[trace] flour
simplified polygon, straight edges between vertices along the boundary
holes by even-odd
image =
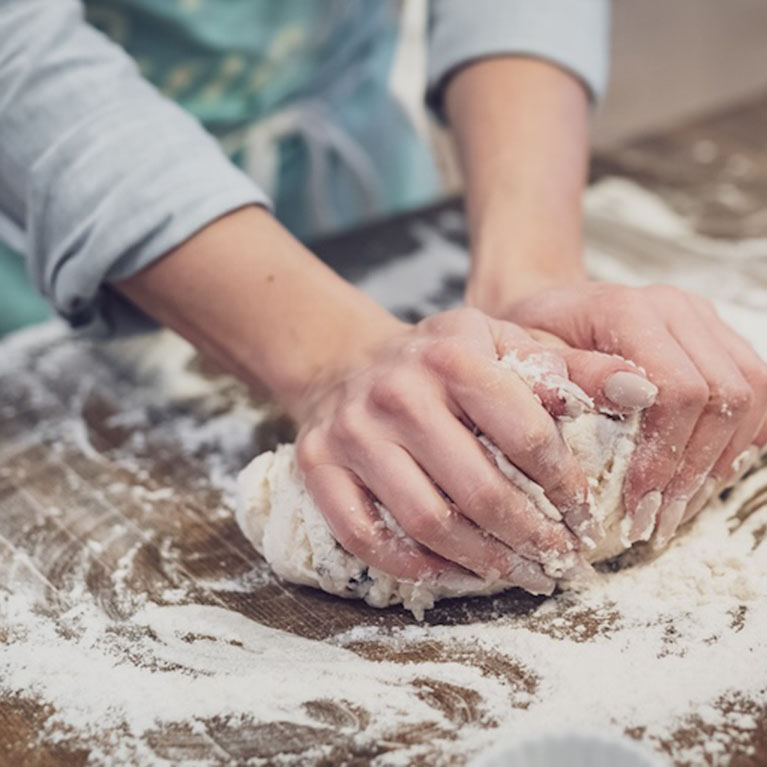
[[[90,563],[106,554],[87,550],[82,559],[61,557],[55,586],[45,580],[31,556],[39,518],[61,516],[60,504],[34,508],[29,515],[28,551],[11,545],[2,535],[11,508],[0,502],[0,704],[35,700],[50,707],[36,730],[40,741],[89,750],[89,766],[203,766],[237,761],[213,737],[212,719],[238,742],[258,739],[263,723],[310,728],[315,744],[269,757],[242,756],[242,763],[304,765],[340,762],[368,744],[377,745],[358,760],[378,766],[461,763],[501,740],[542,731],[573,729],[631,735],[659,752],[671,751],[678,765],[728,767],[736,758],[746,764],[767,716],[767,467],[752,471],[725,500],[714,501],[661,555],[646,546],[574,591],[522,608],[508,597],[495,597],[413,626],[387,612],[379,623],[360,607],[358,627],[313,640],[265,626],[247,617],[249,606],[282,588],[260,561],[218,578],[205,574],[193,577],[173,549],[173,533],[157,543],[157,557],[169,584],[152,593],[139,568],[145,539],[127,545],[107,576],[119,614],[89,588]],[[19,391],[0,390],[2,418],[12,418],[32,407],[51,418],[31,434],[21,429],[0,443],[0,477],[11,476],[10,457],[43,439],[87,452],[101,449],[87,431],[58,431],[61,424],[84,422],[83,407],[69,409],[43,383],[39,365],[53,379],[70,369],[113,394],[131,415],[111,421],[113,427],[141,428],[159,418],[166,442],[183,447],[200,468],[199,495],[215,487],[222,503],[206,509],[205,525],[228,521],[233,532],[234,472],[252,453],[252,437],[218,409],[226,384],[173,368],[186,356],[156,352],[160,372],[149,386],[108,375],[86,346],[73,345],[55,324],[13,337],[0,343],[0,374],[16,365],[29,373]],[[136,447],[132,435],[108,460],[121,462],[121,487],[103,487],[104,502],[132,486],[153,537],[173,499],[149,475],[155,441]],[[764,313],[729,295],[723,305],[739,329],[760,344],[766,337]],[[591,190],[586,210],[601,211],[618,196],[623,210],[644,204],[645,193],[625,186]],[[154,744],[159,729],[181,728],[185,750],[159,754]],[[672,240],[709,253],[728,248],[695,240],[678,221]],[[604,276],[608,213],[600,219],[600,255],[590,260],[596,276]],[[652,207],[636,225],[636,240],[655,234]],[[108,554],[109,542],[132,532],[116,522],[99,541]],[[621,263],[625,273],[641,280],[639,257]],[[251,426],[267,421],[267,408],[250,411]],[[439,232],[434,232],[429,252],[439,252]],[[190,415],[200,406],[209,420]],[[205,758],[191,747],[205,745]],[[667,277],[677,280],[672,261]],[[244,397],[234,410],[245,413]]]
[[[740,504],[736,493],[725,506],[712,507],[658,559],[597,577],[565,610],[562,600],[574,600],[572,595],[543,604],[528,627],[509,616],[463,626],[412,626],[395,631],[364,626],[321,643],[265,627],[222,607],[189,604],[176,606],[147,605],[133,614],[129,638],[110,630],[114,624],[94,604],[79,602],[56,624],[33,611],[25,599],[5,594],[1,603],[4,624],[10,627],[12,640],[0,646],[1,687],[38,696],[56,709],[46,726],[66,739],[72,731],[84,733],[122,726],[138,734],[168,722],[198,721],[223,716],[229,720],[286,721],[309,726],[318,724],[307,711],[308,701],[341,698],[341,708],[376,712],[365,736],[375,738],[407,722],[435,721],[448,728],[453,724],[423,700],[419,679],[430,678],[481,694],[482,717],[463,726],[456,747],[470,754],[496,742],[556,723],[556,728],[598,728],[618,733],[635,722],[644,726],[643,739],[650,744],[664,742],[673,723],[683,723],[691,711],[714,727],[724,727],[732,736],[719,742],[719,750],[732,749],[732,741],[757,727],[754,712],[723,710],[721,701],[734,694],[766,700],[767,546],[754,547],[753,531],[767,520],[764,508],[728,536],[728,509]],[[349,649],[373,642],[392,650],[422,643],[467,646],[508,657],[535,678],[533,692],[486,674],[470,663],[370,661]],[[586,640],[575,632],[570,610],[592,609],[600,628]],[[742,498],[766,484],[764,469],[748,478],[737,490]],[[714,754],[717,740],[698,747]],[[731,626],[743,614],[743,625],[733,633]],[[487,729],[481,721],[494,720],[500,726]],[[691,758],[696,765],[700,752],[690,747]]]

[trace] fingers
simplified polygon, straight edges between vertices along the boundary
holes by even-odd
[[[741,374],[743,384],[750,387],[750,394],[742,395],[751,398],[751,405],[740,420],[728,444],[715,463],[709,476],[689,503],[682,518],[682,524],[693,518],[715,495],[724,486],[736,483],[755,462],[762,447],[767,441],[767,367],[747,341],[721,320],[710,302],[697,296],[690,296],[692,301],[708,331],[726,351]],[[726,404],[725,409],[731,410],[730,404]]]
[[[453,365],[449,375],[445,376],[449,395],[481,432],[489,437],[514,466],[543,488],[547,497],[559,510],[572,530],[581,536],[594,519],[588,497],[588,484],[582,469],[565,444],[552,418],[523,381],[498,365],[478,355],[465,358],[461,364]]]
[[[753,444],[758,444],[758,435],[767,415],[767,367],[748,342],[721,320],[710,303],[694,296],[695,305],[710,334],[720,343],[739,370],[745,390],[739,394],[750,402],[742,403],[744,412],[726,449],[722,452],[713,468],[713,475],[720,479],[727,479],[733,472],[733,465],[737,458]]]
[[[555,403],[564,401],[566,407],[573,398],[586,406],[586,410],[595,407],[600,411],[617,414],[629,413],[649,407],[655,400],[657,388],[637,366],[617,355],[571,348],[560,339],[539,331],[529,335],[516,326],[496,321],[496,335],[499,355],[502,359],[510,354],[517,364],[511,366],[542,399],[542,403],[552,415],[560,415],[564,409]],[[566,415],[578,415],[574,412],[568,412],[565,406]],[[536,340],[531,344],[534,335]]]
[[[709,398],[708,385],[686,352],[661,323],[655,323],[644,333],[625,338],[626,354],[651,372],[651,377],[658,390],[656,402],[643,416],[640,441],[634,454],[624,485],[624,500],[627,512],[632,519],[628,537],[631,542],[648,539],[653,532],[657,511],[664,501],[661,495],[676,472],[690,438]]]
[[[681,521],[682,525],[697,515],[716,494],[720,483],[714,477],[707,477],[700,488],[691,499],[685,511]]]
[[[526,576],[524,587],[537,592],[549,590],[554,585],[532,561],[522,569],[522,558],[499,540],[485,533],[451,506],[403,447],[387,442],[378,442],[367,455],[358,456],[358,464],[355,468],[362,481],[389,511],[407,535],[443,557],[489,580]]]
[[[576,559],[577,540],[564,524],[558,511],[545,497],[541,497],[537,506],[528,490],[533,484],[518,471],[517,486],[504,475],[473,434],[454,418],[440,418],[438,414],[426,412],[423,417],[431,424],[429,439],[423,437],[425,430],[418,428],[403,436],[403,444],[426,473],[450,498],[463,515],[510,547],[521,556],[555,567],[558,562],[563,570],[572,566]],[[553,569],[546,569],[552,575]]]
[[[714,342],[700,322],[694,325],[690,321],[690,312],[670,319],[669,330],[693,362],[707,386],[708,397],[674,475],[664,491],[663,505],[660,509],[656,541],[658,546],[666,545],[681,523],[691,498],[696,494],[731,440],[739,424],[751,405],[751,389],[723,346]]]
[[[682,525],[697,515],[714,496],[735,485],[758,463],[763,450],[757,444],[752,444],[735,459],[731,466],[732,472],[727,480],[722,480],[712,475],[706,478],[700,489],[693,497],[689,503],[682,519]]]
[[[352,472],[339,466],[325,464],[311,468],[305,475],[306,486],[329,525],[335,538],[344,549],[366,563],[396,578],[412,581],[423,579],[434,579],[441,573],[451,568],[450,564],[439,556],[392,534],[383,523],[370,497],[363,489]]]
[[[646,540],[653,534],[659,510],[658,540],[663,544],[681,523],[695,514],[717,491],[724,481],[732,481],[738,467],[753,459],[752,443],[761,449],[767,444],[767,367],[745,340],[721,321],[709,301],[665,285],[635,289],[603,284],[584,291],[564,289],[517,305],[512,315],[527,324],[550,331],[576,347],[616,352],[642,366],[658,389],[654,404],[643,415],[641,437],[624,486],[625,505],[631,520],[630,541]],[[619,375],[601,390],[606,399],[640,403],[644,392],[637,382]],[[574,364],[568,361],[569,375],[600,407],[604,403],[594,385],[579,375]]]

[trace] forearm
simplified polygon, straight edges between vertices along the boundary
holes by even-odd
[[[192,342],[196,347],[251,386],[266,385],[287,409],[300,418],[300,401],[308,385],[327,375],[337,374],[339,365],[352,365],[364,359],[367,349],[402,326],[395,318],[324,265],[261,208],[249,207],[225,216],[146,269],[117,284],[118,289],[142,309]]]
[[[581,246],[581,196],[587,174],[588,150],[588,96],[577,79],[552,64],[523,57],[492,58],[469,66],[453,77],[446,90],[446,105],[464,173],[467,211],[471,238],[472,267],[466,295],[468,302],[492,314],[500,313],[514,299],[542,287],[567,283],[583,278]]]
[[[30,276],[60,315],[81,332],[103,335],[132,329],[140,319],[111,298],[104,286],[138,271],[223,214],[249,204],[267,203],[266,194],[228,161],[217,144],[192,117],[146,82],[128,55],[85,21],[80,0],[0,0],[0,181],[0,215],[25,236]]]

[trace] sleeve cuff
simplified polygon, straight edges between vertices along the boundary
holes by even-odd
[[[460,69],[473,61],[493,56],[518,55],[530,56],[547,60],[568,71],[581,80],[594,103],[603,97],[607,82],[609,51],[609,0],[474,0],[470,4],[464,0],[432,0],[430,4],[429,33],[429,52],[426,102],[438,118],[444,121],[443,94],[450,77]]]
[[[111,338],[149,331],[158,328],[158,323],[121,295],[110,283],[128,278],[149,265],[190,238],[218,218],[243,207],[254,204],[269,208],[269,203],[255,188],[231,189],[217,197],[210,197],[186,210],[182,214],[171,217],[161,236],[153,240],[151,248],[129,254],[125,259],[118,261],[104,282],[100,284],[92,298],[84,300],[76,312],[63,316],[77,332],[92,338]]]
[[[112,112],[93,116],[84,132],[73,133],[71,147],[64,138],[58,151],[44,161],[29,196],[34,199],[28,245],[34,277],[58,313],[75,329],[89,336],[110,337],[151,327],[152,322],[109,286],[140,271],[225,214],[249,205],[271,206],[269,199],[248,176],[230,163],[216,143],[192,118],[173,105],[141,112],[126,105],[120,120]],[[66,195],[66,189],[77,189],[78,195]]]
[[[84,271],[75,263],[70,270],[62,270],[56,283],[54,303],[59,313],[75,330],[88,337],[105,338],[128,335],[156,328],[158,323],[132,304],[112,287],[111,283],[127,278],[147,267],[217,219],[240,208],[254,204],[269,207],[268,199],[245,178],[241,180],[229,177],[231,183],[224,188],[209,190],[203,198],[185,200],[182,205],[176,198],[176,207],[162,214],[150,241],[126,251],[122,258],[115,261],[102,281],[96,281],[94,271],[86,266]]]

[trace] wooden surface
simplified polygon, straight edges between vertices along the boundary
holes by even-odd
[[[290,425],[277,416],[264,418],[221,450],[221,435],[209,431],[211,421],[230,429],[226,416],[244,397],[237,387],[223,382],[203,398],[165,390],[129,363],[130,354],[52,334],[35,342],[23,369],[0,362],[0,592],[27,595],[44,614],[56,617],[85,596],[119,626],[128,627],[138,605],[195,603],[225,607],[265,625],[318,641],[362,624],[398,628],[414,623],[410,614],[398,609],[381,611],[278,582],[243,538],[231,514],[230,478],[256,453],[290,437]],[[479,719],[479,707],[470,690],[456,689],[434,677],[422,680],[422,698],[450,728],[426,719],[399,728],[376,740],[365,737],[366,711],[350,713],[329,700],[315,700],[307,708],[314,726],[241,720],[235,727],[214,717],[137,735],[129,733],[97,743],[73,731],[52,738],[45,726],[53,712],[33,696],[0,693],[0,765],[70,766],[97,763],[222,765],[227,764],[365,764],[419,743],[423,746],[413,764],[464,764],[465,756],[451,753],[451,730]],[[614,172],[639,179],[697,222],[700,230],[718,236],[767,236],[767,103],[761,102],[640,142],[595,163],[595,173]],[[319,251],[335,266],[355,280],[408,255],[420,242],[412,227],[424,221],[439,227],[457,245],[466,241],[453,204],[407,218],[383,223],[319,245]],[[350,648],[364,657],[406,664],[413,659],[464,663],[503,680],[514,691],[533,687],[536,681],[507,659],[467,645],[419,641],[392,648],[364,641]],[[427,625],[444,626],[473,623],[501,614],[532,622],[540,599],[511,592],[495,599],[459,600],[436,608],[427,615]],[[732,753],[711,757],[707,764],[758,767],[767,765],[767,711],[760,712],[762,724]],[[585,614],[564,602],[552,615],[559,618],[557,631],[581,632],[586,638],[603,630],[611,618]],[[682,766],[688,744],[711,736],[704,726],[692,723],[671,736],[663,748]],[[460,293],[460,283],[450,278],[439,289],[436,304],[450,304]],[[310,756],[318,742],[326,747],[321,761]],[[194,362],[195,372],[213,380],[213,374]],[[10,641],[0,615],[0,642]],[[131,739],[142,739],[141,749],[132,750]],[[629,733],[641,738],[641,722]]]

